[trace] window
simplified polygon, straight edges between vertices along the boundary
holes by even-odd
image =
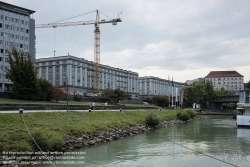
[[[9,62],[9,59],[7,58],[5,58],[5,62]]]
[[[2,28],[2,23],[0,23],[0,28]]]
[[[15,19],[17,24],[18,22],[19,24],[19,19]]]
[[[26,29],[26,33],[29,33],[29,31],[30,30]]]
[[[2,57],[0,57],[0,61],[2,61]]]
[[[1,19],[3,19],[3,15],[1,15]]]
[[[1,49],[1,53],[3,53],[3,49]]]

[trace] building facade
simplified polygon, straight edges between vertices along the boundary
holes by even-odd
[[[183,88],[184,84],[182,83],[177,82],[173,81],[173,82],[168,80],[159,78],[157,77],[149,76],[147,76],[143,77],[139,77],[139,88],[140,86],[139,94],[141,97],[145,97],[162,96],[176,96],[176,92],[178,97],[180,95],[180,91],[175,91],[177,90],[175,89],[180,90]]]
[[[12,82],[6,77],[5,72],[9,68],[8,57],[8,50],[13,46],[20,50],[27,52],[31,55],[31,60],[35,63],[35,20],[30,17],[36,11],[34,11],[13,5],[4,2],[0,2],[0,92],[6,91],[10,91],[11,89]]]
[[[52,85],[60,87],[66,87],[68,84],[69,92],[72,94],[77,93],[82,95],[86,95],[88,93],[93,93],[94,89],[94,62],[86,60],[82,58],[78,58],[70,55],[64,56],[45,58],[37,59],[35,63],[38,71],[38,77],[43,78],[47,80],[52,83]],[[100,90],[107,89],[114,89],[119,88],[128,93],[129,94],[139,94],[138,73],[117,68],[112,67],[105,65],[100,64]]]
[[[215,90],[216,88],[217,90],[223,88],[226,90],[233,91],[237,91],[244,90],[244,76],[240,74],[236,71],[212,71],[205,77],[205,81],[211,81]]]

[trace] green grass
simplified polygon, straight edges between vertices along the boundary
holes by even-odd
[[[39,133],[45,134],[51,138],[59,139],[66,138],[73,138],[81,136],[83,134],[90,134],[94,132],[99,132],[99,131],[112,129],[118,127],[126,126],[130,126],[142,123],[145,123],[146,116],[153,112],[157,114],[161,120],[170,120],[176,118],[176,111],[172,110],[164,111],[154,110],[150,111],[147,110],[143,111],[127,111],[122,113],[120,112],[109,111],[99,112],[78,112],[74,111],[66,112],[53,112],[47,113],[43,112],[33,113],[27,113],[23,115],[27,125],[32,134]],[[30,137],[26,129],[22,119],[21,115],[17,114],[0,114],[0,130],[1,134],[0,139],[0,151],[22,151],[29,150],[33,149],[30,143]],[[22,145],[21,147],[20,142]]]

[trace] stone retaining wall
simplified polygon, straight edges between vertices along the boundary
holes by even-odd
[[[73,139],[65,139],[65,144],[62,149],[63,150],[68,150],[86,147],[97,144],[98,143],[103,143],[124,138],[124,137],[133,136],[154,129],[149,127],[144,124],[137,124],[139,125],[131,126],[133,127],[127,126],[119,128],[114,128],[116,129],[106,131],[102,131],[98,133],[94,133],[90,135],[83,135],[77,138]],[[175,124],[179,124],[186,123],[185,121],[180,121],[182,120],[174,119],[176,120],[166,121],[162,121],[158,127],[157,129],[164,128]],[[194,120],[215,117],[220,117],[218,116],[219,115],[215,116],[205,115],[207,116],[199,116],[186,122],[190,122]]]

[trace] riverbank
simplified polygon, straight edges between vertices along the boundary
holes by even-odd
[[[27,113],[22,115],[18,114],[1,114],[0,121],[0,129],[1,133],[0,140],[0,151],[33,151],[37,149],[33,143],[23,121],[25,122],[29,130],[36,141],[43,150],[65,150],[89,146],[95,144],[119,139],[124,137],[138,134],[149,130],[145,123],[145,118],[151,113],[156,113],[159,117],[161,121],[160,127],[165,127],[171,124],[183,123],[183,121],[177,120],[177,115],[176,117],[177,110],[161,110],[163,111],[155,110],[142,110],[140,111],[133,111],[119,112],[115,111],[83,112],[69,111],[71,112],[56,112],[48,113],[44,112],[36,113]],[[207,115],[202,117],[208,117]]]
[[[26,113],[22,115],[18,114],[1,114],[0,119],[0,130],[1,134],[0,139],[0,151],[31,151],[35,148],[23,121],[22,116],[23,116],[29,130],[33,136],[39,144],[41,148],[45,150],[50,149],[59,149],[64,146],[67,140],[74,140],[84,135],[88,135],[103,131],[111,130],[117,128],[128,126],[133,126],[145,123],[145,119],[147,115],[153,112],[158,114],[159,118],[162,120],[171,120],[176,119],[176,111],[172,110],[165,111],[153,110],[142,110],[140,111],[129,111],[123,112],[112,111],[84,112],[68,111],[70,112],[56,112],[48,113],[44,112],[32,113]]]

